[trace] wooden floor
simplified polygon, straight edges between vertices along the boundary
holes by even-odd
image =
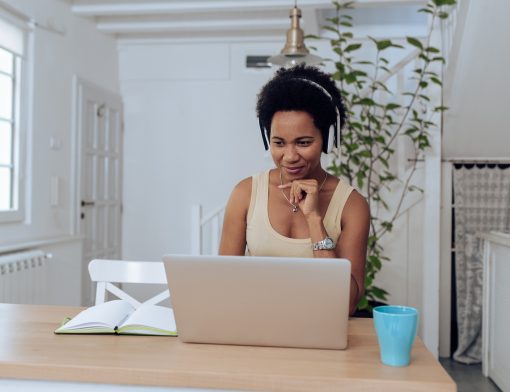
[[[467,365],[457,362],[450,358],[440,358],[440,363],[457,384],[458,392],[500,392],[501,390],[489,379],[482,375],[481,364],[475,365]]]

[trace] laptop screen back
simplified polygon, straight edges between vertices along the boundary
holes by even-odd
[[[350,261],[343,259],[324,259],[224,256],[165,255],[163,259],[165,266],[179,337],[184,342],[312,348],[341,349],[347,347],[347,331],[350,279]]]

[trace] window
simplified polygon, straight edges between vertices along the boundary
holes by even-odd
[[[23,107],[21,103],[27,100],[23,96],[22,85],[24,85],[24,50],[27,37],[27,30],[23,28],[23,21],[18,21],[0,7],[0,222],[11,221],[18,221],[24,219],[22,168],[23,164],[22,153],[23,137],[27,114],[22,117]]]
[[[17,72],[19,59],[12,53],[4,49],[0,48],[0,188],[2,191],[0,194],[0,211],[12,210],[16,209],[15,196],[15,163],[16,147],[15,143],[16,136],[14,131],[16,126],[15,118],[14,114],[16,97],[16,84],[18,77]]]

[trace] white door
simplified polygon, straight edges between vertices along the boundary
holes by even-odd
[[[87,267],[90,260],[97,258],[117,259],[121,257],[122,172],[122,102],[120,97],[78,79],[77,84],[77,115],[79,154],[79,189],[78,193],[79,233],[84,237],[83,246],[83,256],[82,297],[85,305],[93,304],[95,296],[94,288],[90,281]]]

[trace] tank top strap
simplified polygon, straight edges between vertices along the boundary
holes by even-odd
[[[342,180],[340,180],[333,194],[324,218],[324,224],[326,228],[337,228],[341,230],[339,223],[341,222],[341,218],[344,207],[350,195],[354,188],[346,182]]]
[[[250,203],[247,215],[247,222],[249,223],[252,221],[255,211],[267,205],[268,190],[268,182],[269,170],[267,171],[258,173],[252,176],[252,188],[251,192]],[[260,213],[256,213],[254,217],[261,217]]]

